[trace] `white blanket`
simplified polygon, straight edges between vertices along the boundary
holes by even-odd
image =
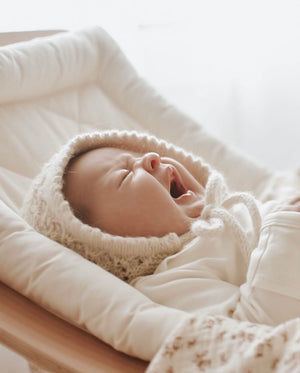
[[[200,125],[168,103],[137,74],[117,45],[101,28],[96,27],[81,31],[66,33],[0,48],[0,226],[0,280],[52,312],[95,335],[123,352],[148,360],[153,357],[167,336],[176,325],[187,317],[187,313],[156,304],[133,288],[71,251],[35,232],[17,215],[25,192],[31,180],[39,171],[42,165],[59,147],[76,134],[97,129],[133,129],[150,132],[198,154],[225,174],[229,184],[233,189],[252,190],[258,197],[265,198],[270,194],[266,186],[277,185],[278,177],[269,170],[241,155],[207,133]]]

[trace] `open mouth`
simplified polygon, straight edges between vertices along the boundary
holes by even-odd
[[[170,193],[172,197],[172,198],[176,199],[180,197],[182,195],[186,193],[187,191],[183,185],[178,181],[177,180],[173,180],[170,185]]]

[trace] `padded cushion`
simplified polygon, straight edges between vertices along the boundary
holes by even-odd
[[[0,48],[0,178],[1,182],[0,199],[0,276],[2,281],[54,313],[74,324],[87,330],[122,351],[146,359],[151,359],[166,336],[179,321],[186,316],[184,312],[156,305],[133,288],[69,250],[35,232],[17,215],[25,192],[31,180],[39,171],[43,163],[67,141],[76,134],[97,129],[134,129],[152,133],[196,153],[225,174],[230,186],[237,189],[248,189],[259,195],[271,175],[269,171],[229,148],[225,144],[209,135],[201,126],[169,104],[138,75],[111,37],[99,27],[74,32],[66,33]]]
[[[184,312],[154,304],[146,297],[125,283],[96,265],[84,259],[74,252],[60,245],[37,233],[23,220],[0,201],[0,220],[1,224],[0,235],[1,258],[0,263],[0,280],[20,291],[25,295],[53,313],[77,326],[86,330],[118,349],[127,353],[147,360],[151,358],[170,331],[185,316]]]

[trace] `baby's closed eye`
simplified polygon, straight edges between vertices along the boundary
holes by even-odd
[[[118,186],[120,187],[130,173],[131,171],[127,169],[121,169],[119,172],[119,181]]]

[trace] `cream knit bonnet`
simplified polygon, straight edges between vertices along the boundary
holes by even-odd
[[[166,257],[179,251],[185,242],[191,239],[193,233],[189,232],[179,237],[176,233],[170,233],[162,237],[122,237],[109,234],[83,223],[75,216],[69,203],[64,197],[62,190],[64,173],[69,161],[75,156],[92,149],[103,147],[115,147],[142,153],[150,152],[156,152],[161,156],[167,156],[175,159],[186,167],[202,185],[206,184],[210,170],[201,160],[183,150],[153,136],[142,134],[132,131],[109,130],[111,131],[93,132],[79,135],[70,141],[57,153],[53,156],[33,182],[31,188],[26,196],[22,210],[22,215],[37,231],[71,249],[125,281],[129,282],[138,276],[153,273],[158,264]]]

